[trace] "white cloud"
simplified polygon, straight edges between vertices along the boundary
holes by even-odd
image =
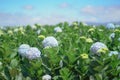
[[[29,10],[34,10],[34,7],[31,5],[26,5],[22,7],[24,8],[22,9]]]
[[[31,16],[26,14],[14,13],[16,14],[6,13],[0,12],[0,25],[25,25],[29,24],[31,25],[36,23],[43,24],[43,25],[46,24],[57,24],[57,23],[66,21],[72,23],[70,22],[76,21],[91,22],[101,22],[99,23],[104,22],[119,22],[120,20],[120,6],[113,6],[105,7],[101,6],[95,7],[97,6],[92,6],[88,5],[90,6],[83,7],[80,12],[81,12],[80,15],[72,15],[69,17],[66,15],[58,13],[52,13],[52,15],[38,16]],[[63,8],[67,7],[67,4],[65,4],[64,3]]]
[[[61,8],[66,8],[70,7],[70,4],[66,3],[63,3],[58,6]]]
[[[32,25],[36,23],[43,24],[41,25],[48,24],[57,24],[57,23],[66,21],[69,22],[75,21],[75,19],[74,18],[70,18],[65,16],[57,15],[52,15],[44,17],[40,16],[36,16],[34,17],[23,14],[16,14],[4,13],[0,13],[0,25],[2,26],[11,25],[15,26],[13,25],[25,25],[29,24]]]
[[[83,15],[87,17],[88,16],[92,16],[97,18],[99,22],[110,22],[115,21],[113,22],[118,21],[120,21],[120,6],[106,6],[108,7],[99,6],[95,7],[97,6],[91,6],[89,5],[81,9],[82,16]]]

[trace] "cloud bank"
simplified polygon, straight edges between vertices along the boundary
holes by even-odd
[[[4,13],[0,12],[0,26],[7,26],[5,25],[9,26],[10,24],[10,26],[21,25],[28,25],[28,24],[32,25],[36,23],[43,24],[41,25],[50,24],[56,24],[60,22],[65,22],[63,21],[71,22],[75,20],[75,19],[70,18],[65,16],[57,15],[53,15],[44,17],[40,16],[36,16],[32,17],[34,16],[29,16],[25,14],[16,14]]]
[[[105,6],[107,7],[103,6],[101,6],[95,7],[97,6],[92,6],[88,5],[88,6],[83,7],[80,12],[81,12],[83,16],[89,17],[90,16],[96,18],[96,21],[99,22],[115,22],[120,21],[120,6]]]
[[[120,6],[94,6],[88,5],[81,8],[75,8],[75,10],[71,9],[70,5],[68,3],[64,3],[60,5],[59,4],[59,8],[63,9],[66,8],[72,10],[72,11],[70,12],[75,11],[74,13],[78,13],[78,15],[70,13],[70,16],[69,14],[67,15],[62,14],[58,13],[55,13],[42,16],[43,15],[35,15],[37,16],[28,15],[25,13],[9,13],[0,11],[0,26],[13,25],[13,26],[16,25],[25,25],[29,24],[32,25],[36,23],[43,24],[41,25],[48,24],[57,24],[57,23],[66,21],[72,23],[70,22],[76,21],[93,22],[101,23],[110,22],[120,22]],[[25,10],[30,10],[32,13],[32,10],[34,10],[33,13],[35,10],[34,11],[35,8],[34,7],[30,5],[27,5],[22,8]]]

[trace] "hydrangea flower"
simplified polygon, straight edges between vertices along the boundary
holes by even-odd
[[[62,29],[59,27],[55,27],[54,30],[54,32],[62,32]]]
[[[35,59],[40,57],[41,53],[38,48],[34,47],[29,48],[26,52],[26,58],[31,59],[29,60]]]
[[[74,27],[75,31],[76,30],[80,28],[77,26]]]
[[[120,31],[119,29],[116,29],[113,31],[119,33]]]
[[[43,41],[42,43],[45,49],[46,46],[47,47],[54,47],[58,46],[58,41],[52,36],[48,36],[50,37],[46,37]]]
[[[80,39],[82,39],[86,40],[87,38],[85,36],[81,36]]]
[[[97,25],[92,25],[93,28],[97,27],[95,26]]]
[[[109,56],[116,55],[120,53],[117,51],[110,51]]]
[[[111,40],[115,38],[115,33],[111,33],[109,37]]]
[[[33,25],[30,27],[34,30],[36,30],[38,28],[34,25]]]
[[[87,38],[86,41],[88,43],[93,43],[93,40],[91,38]]]
[[[88,59],[88,54],[84,53],[79,56],[83,59]]]
[[[101,32],[105,31],[102,29],[101,29],[97,29]]]
[[[27,44],[23,44],[19,46],[18,51],[18,52],[21,56],[26,57],[26,51],[31,47]]]
[[[47,74],[43,76],[42,75],[42,80],[51,80],[51,76]]]
[[[108,23],[106,26],[107,29],[114,29],[115,27],[116,26],[112,23]]]
[[[0,36],[4,34],[2,30],[0,30]]]
[[[116,25],[115,24],[116,28],[120,27],[120,25]]]
[[[39,35],[41,32],[40,28],[39,30],[38,30],[35,32]]]
[[[16,28],[15,27],[14,32],[18,32],[19,30],[20,29]]]
[[[102,48],[98,50],[97,53],[106,53],[108,50],[108,48]]]
[[[46,37],[43,35],[39,35],[38,38],[43,39]]]
[[[118,38],[118,41],[120,41],[120,38]]]
[[[78,26],[78,23],[76,22],[71,23],[75,26]]]
[[[2,62],[0,62],[0,66],[2,66]]]
[[[13,31],[12,30],[8,30],[8,32],[6,32],[10,35],[13,35]]]
[[[90,52],[94,54],[98,54],[99,55],[98,53],[100,52],[97,52],[104,48],[105,50],[108,49],[106,45],[105,44],[100,42],[97,42],[93,44],[92,45],[90,48]]]
[[[94,32],[95,30],[95,28],[91,28],[87,31],[90,32]]]
[[[23,27],[19,27],[19,31],[21,32],[25,31]]]
[[[64,61],[60,60],[59,64],[62,69],[63,66],[63,62]]]

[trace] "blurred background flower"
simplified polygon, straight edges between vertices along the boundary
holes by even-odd
[[[58,46],[58,42],[55,37],[51,36],[48,36],[50,37],[46,37],[43,41],[42,43],[44,47],[44,48],[48,46],[51,47],[57,47]]]
[[[101,51],[103,51],[105,50],[103,49],[108,50],[107,46],[103,43],[101,42],[97,42],[93,44],[92,44],[90,48],[90,52],[94,54],[99,55],[100,50]]]

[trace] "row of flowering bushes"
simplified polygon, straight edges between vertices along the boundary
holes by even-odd
[[[84,23],[74,22],[71,25],[66,22],[62,23],[61,23],[54,25],[46,25],[42,26],[38,24],[36,24],[33,26],[28,25],[26,26],[0,28],[0,80],[119,80],[120,78],[120,26],[110,23],[105,26],[96,26],[88,25]]]

